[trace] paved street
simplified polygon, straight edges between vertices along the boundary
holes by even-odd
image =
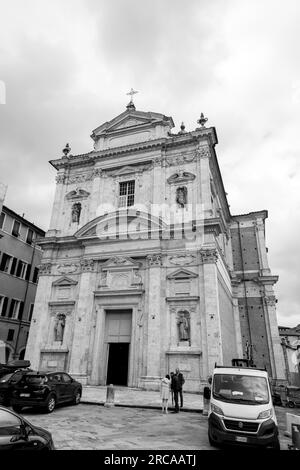
[[[175,414],[162,415],[159,409],[150,409],[119,407],[108,408],[100,405],[93,405],[81,404],[77,406],[66,406],[58,408],[51,414],[40,414],[36,411],[25,409],[23,415],[33,424],[47,428],[53,435],[54,441],[57,449],[69,450],[84,449],[92,450],[96,449],[137,450],[206,450],[211,449],[207,437],[207,418],[200,413],[190,412],[183,412]],[[281,449],[286,449],[291,440],[282,435],[286,429],[285,414],[289,412],[300,415],[300,409],[290,410],[286,408],[276,407],[276,412],[280,428]]]
[[[67,406],[56,409],[52,414],[39,414],[35,411],[25,409],[23,415],[33,424],[46,428],[52,433],[56,448],[65,450],[88,449],[146,450],[181,449],[193,450],[210,448],[207,438],[207,420],[200,413],[184,412],[174,414],[162,415],[161,411],[156,409],[147,409],[118,407],[108,408],[103,406],[81,404],[77,406]]]

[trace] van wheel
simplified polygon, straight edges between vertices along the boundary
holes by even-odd
[[[289,406],[287,407],[294,408],[295,407],[295,403],[292,401],[288,401],[287,405]]]
[[[274,450],[280,450],[280,443],[278,438],[273,445],[272,448]]]
[[[208,436],[209,444],[214,447],[217,447],[218,445],[216,441],[211,438],[210,434],[208,434]]]
[[[17,412],[15,413],[20,413],[22,409],[22,406],[17,405],[13,405],[12,407],[13,411]]]
[[[55,410],[56,403],[56,399],[54,395],[50,395],[48,398],[47,403],[45,409],[46,412],[49,413],[53,412],[54,408]]]

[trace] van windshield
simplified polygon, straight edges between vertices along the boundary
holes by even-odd
[[[269,403],[269,394],[267,381],[265,377],[244,375],[226,374],[215,374],[213,381],[213,397],[219,400],[227,402],[255,405],[265,404]]]

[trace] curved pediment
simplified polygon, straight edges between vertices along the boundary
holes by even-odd
[[[122,238],[123,239],[137,239],[147,237],[151,238],[151,234],[163,232],[167,227],[161,218],[155,217],[148,213],[133,209],[123,209],[97,217],[78,230],[74,235],[77,239],[98,238],[101,240]]]

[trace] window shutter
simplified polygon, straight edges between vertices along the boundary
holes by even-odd
[[[31,264],[28,264],[27,267],[25,278],[28,282],[30,278],[31,268]]]
[[[10,274],[12,275],[16,274],[15,273],[17,262],[18,261],[17,258],[14,257],[12,262]]]
[[[24,307],[24,302],[22,301],[21,300],[19,308],[18,319],[21,320],[23,315]]]
[[[10,318],[12,317],[15,303],[15,301],[16,300],[12,299],[10,305],[9,311],[8,313],[8,317]]]
[[[19,260],[17,268],[16,275],[18,277],[20,277],[21,272],[22,268],[22,262],[23,261]]]

